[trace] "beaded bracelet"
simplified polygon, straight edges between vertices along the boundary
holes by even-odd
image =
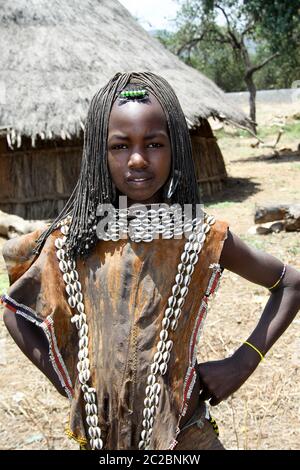
[[[249,346],[256,351],[259,355],[262,361],[264,358],[264,356],[254,345],[247,341],[246,341],[243,343]]]
[[[286,266],[285,263],[281,274],[279,279],[277,280],[275,284],[268,288],[270,290],[271,290],[278,286],[278,285],[284,276],[286,271]]]

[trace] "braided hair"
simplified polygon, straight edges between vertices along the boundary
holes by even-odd
[[[85,126],[83,152],[79,179],[69,199],[63,209],[50,226],[37,239],[34,253],[38,254],[46,239],[57,227],[60,221],[70,215],[72,219],[70,224],[67,247],[72,257],[87,256],[91,249],[97,241],[97,237],[95,227],[97,206],[102,203],[116,204],[116,190],[109,173],[107,159],[107,143],[109,119],[112,106],[122,91],[129,90],[133,87],[140,86],[150,94],[154,95],[162,106],[166,116],[171,147],[172,163],[170,178],[180,176],[178,183],[170,202],[174,203],[195,205],[201,202],[195,173],[190,136],[185,117],[175,92],[165,79],[151,72],[118,73],[101,89],[94,96],[91,101]]]

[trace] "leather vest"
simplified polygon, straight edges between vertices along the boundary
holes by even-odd
[[[135,243],[130,240],[108,241],[99,241],[87,259],[77,259],[77,269],[82,287],[83,298],[89,331],[89,353],[91,376],[90,383],[97,391],[98,417],[105,449],[137,449],[142,428],[145,390],[152,360],[155,353],[165,309],[169,298],[186,238],[180,239],[156,239],[149,243]],[[75,313],[68,304],[65,286],[58,264],[54,242],[61,232],[56,229],[47,239],[39,255],[31,254],[41,230],[29,234],[10,240],[4,245],[3,254],[9,275],[10,287],[6,296],[1,299],[9,308],[33,323],[34,327],[41,327],[48,339],[50,359],[70,400],[70,435],[89,448],[84,403],[77,372],[78,336],[76,327],[70,320]],[[158,376],[157,380],[161,387],[161,393],[153,427],[150,449],[173,449],[177,442],[176,438],[180,432],[180,419],[186,412],[196,379],[195,366],[201,330],[206,313],[209,297],[215,291],[222,271],[219,260],[228,227],[228,223],[217,220],[208,234],[193,273],[177,329],[168,333],[173,345],[166,374]]]

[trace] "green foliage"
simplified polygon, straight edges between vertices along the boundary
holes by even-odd
[[[281,55],[273,59],[265,66],[255,72],[255,81],[258,89],[281,88],[290,88],[293,81],[300,78],[300,38],[299,1],[291,0],[186,0],[181,2],[181,9],[177,17],[177,31],[173,33],[163,31],[159,33],[158,38],[166,47],[187,63],[203,73],[210,78],[225,91],[242,91],[247,89],[244,79],[247,68],[247,61],[252,66],[262,63],[276,51]],[[237,45],[242,41],[247,51],[243,53],[242,48]],[[223,26],[218,22],[221,16],[223,20]]]

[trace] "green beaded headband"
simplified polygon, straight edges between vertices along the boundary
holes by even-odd
[[[130,90],[122,91],[119,96],[121,98],[143,98],[148,94],[147,90],[143,89],[139,89],[141,90]]]

